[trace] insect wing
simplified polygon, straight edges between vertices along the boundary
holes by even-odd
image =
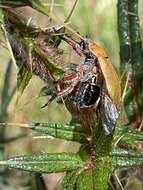
[[[116,105],[119,104],[121,95],[121,93],[120,80],[118,75],[111,62],[109,62],[111,61],[105,58],[99,57],[98,58],[98,59],[100,66],[102,72],[105,80],[107,89],[110,96],[113,101]]]
[[[99,44],[94,43],[90,43],[89,46],[90,51],[95,55],[98,57],[108,57],[108,56],[105,50],[98,45]]]
[[[105,135],[106,133],[107,135],[111,133],[113,131],[115,123],[118,117],[118,114],[117,109],[115,105],[111,99],[108,95],[104,93],[102,96],[102,99],[100,109],[101,118],[104,131],[105,131]]]

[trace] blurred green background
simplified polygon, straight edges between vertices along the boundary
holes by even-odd
[[[118,71],[120,66],[119,53],[119,43],[117,29],[117,0],[79,0],[71,18],[69,26],[84,37],[88,37],[91,41],[95,41],[101,45],[108,53],[111,60],[117,69]],[[48,107],[41,109],[41,106],[47,101],[47,97],[45,98],[39,98],[38,96],[40,89],[44,86],[44,82],[35,76],[32,79],[30,83],[24,92],[18,103],[16,103],[16,93],[13,98],[8,108],[8,119],[6,122],[22,123],[37,122],[68,122],[70,119],[70,115],[64,106],[65,105],[58,105],[55,101]],[[32,138],[35,134],[29,130],[25,130],[20,128],[10,127],[6,127],[6,136],[9,137],[15,136],[16,134],[27,133],[27,136],[9,144],[5,146],[5,157],[8,157],[20,154],[23,154],[35,152],[42,152],[75,151],[78,149],[79,145],[75,143],[67,142],[60,140],[56,139],[40,138]],[[27,19],[31,18],[33,23],[44,28],[52,26],[46,16],[44,16],[28,7],[20,8],[20,14],[24,14]],[[56,15],[56,16],[64,21],[68,15],[74,3],[74,0],[55,0],[54,3],[58,5],[53,6],[53,11]],[[0,97],[2,91],[5,72],[8,62],[10,58],[10,55],[7,49],[3,47],[0,41],[1,46],[0,47]],[[68,64],[73,63],[78,63],[80,60],[71,49],[63,43],[59,47],[64,50],[63,60]],[[141,32],[141,36],[143,39],[143,1],[141,0],[139,2],[139,9]],[[16,84],[16,76],[17,70],[13,64],[12,72],[10,80],[10,85],[9,92]],[[53,184],[49,187],[52,189],[52,186],[59,177],[55,176],[49,180],[48,176],[47,179],[48,183]],[[44,0],[42,2],[48,5],[52,2]],[[2,33],[0,30],[0,40],[4,40]],[[53,23],[54,28],[59,26]],[[15,185],[15,189],[19,189]],[[12,182],[15,184],[17,182]]]

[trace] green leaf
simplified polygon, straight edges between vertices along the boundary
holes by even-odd
[[[141,158],[129,158],[123,157],[125,158],[119,157],[113,157],[112,166],[114,166],[114,169],[120,167],[132,167],[139,166],[143,165],[143,154]]]
[[[64,178],[63,182],[61,183],[60,190],[73,190],[71,189],[78,190],[92,190],[94,189],[99,190],[103,190],[107,189],[108,185],[108,180],[111,169],[111,158],[107,157],[98,158],[95,160],[95,164],[93,161],[93,165],[89,166],[88,165],[91,161],[90,159],[86,161],[86,166],[76,171],[70,172],[68,172]],[[87,158],[87,155],[86,156]]]
[[[10,60],[6,69],[4,81],[2,92],[1,103],[0,116],[0,120],[1,122],[5,121],[7,114],[7,110],[10,103],[16,91],[16,86],[13,88],[11,92],[10,91],[10,82],[12,71],[12,60]]]
[[[124,157],[128,157],[132,158],[133,157],[138,158],[142,158],[143,157],[143,153],[134,151],[130,151],[118,148],[114,148],[116,149],[113,149],[111,155],[113,156]]]
[[[48,13],[46,8],[43,6],[39,0],[3,0],[2,2],[1,0],[1,5],[3,5],[10,6],[15,8],[21,6],[29,6],[37,10],[37,11],[41,11],[40,12],[47,15],[47,13]]]
[[[88,142],[87,138],[89,137],[88,131],[86,131],[86,129],[81,126],[72,125],[68,124],[49,123],[34,123],[26,126],[28,127],[39,132],[41,132],[45,134],[47,134],[53,137],[67,140],[72,141],[74,141],[82,143],[86,143]]]
[[[55,90],[55,87],[49,83],[48,85],[47,83],[47,86],[42,87],[41,91],[40,89],[39,97],[43,96],[47,96],[52,95]]]
[[[133,148],[137,148],[138,145],[140,145],[138,144],[142,142],[143,138],[143,132],[137,130],[137,129],[130,127],[126,127],[121,125],[119,126],[118,124],[118,128],[117,126],[114,136],[114,144],[118,144],[119,143],[127,145],[127,147],[129,147],[133,149]]]
[[[93,168],[93,172],[95,188],[97,190],[104,190],[108,189],[108,181],[111,171],[112,171],[111,158],[110,156],[106,156],[95,160],[95,167]]]
[[[40,12],[48,16],[48,12],[47,7],[44,7],[39,0],[17,0],[19,1],[15,0],[11,0],[13,1],[7,0],[5,0],[1,2],[1,5],[5,5],[15,7],[15,8],[21,6],[29,6],[33,8],[34,9],[35,9]]]
[[[0,116],[0,120],[1,122],[4,121],[5,118],[7,114],[7,106],[8,106],[7,102],[9,102],[8,99],[9,99],[9,95],[10,81],[11,74],[12,68],[12,61],[10,60],[6,69],[4,80],[4,82],[2,92],[1,103]]]
[[[29,83],[30,79],[32,78],[32,74],[31,70],[26,67],[23,65],[22,65],[17,75],[17,88],[20,96],[21,96],[26,87]]]
[[[113,166],[116,167],[127,167],[142,165],[143,163],[143,153],[134,151],[129,151],[122,149],[118,148],[114,148],[116,149],[113,149],[111,154],[113,158],[112,163]]]
[[[38,132],[41,132],[42,134],[46,134],[53,137],[67,140],[72,141],[74,141],[82,143],[88,143],[89,132],[83,127],[78,125],[65,124],[57,123],[31,123],[27,124],[13,123],[0,123],[0,126],[6,126],[4,125],[11,126],[18,126],[28,128],[34,130]]]
[[[8,63],[5,74],[3,88],[2,95],[2,99],[1,103],[4,104],[7,99],[7,98],[9,94],[10,80],[12,68],[12,63],[11,59]]]
[[[124,99],[124,108],[127,114],[127,116],[129,120],[130,124],[131,123],[135,122],[137,116],[136,113],[134,99],[133,101],[134,97],[133,96],[131,87],[129,86],[127,91],[126,94],[126,95]]]
[[[53,45],[49,46],[47,45],[46,47],[42,47],[38,45],[36,45],[32,48],[34,48],[35,53],[39,55],[41,58],[44,64],[46,65],[47,69],[53,73],[53,78],[54,76],[56,80],[57,78],[57,80],[61,78],[64,72],[62,68],[62,64],[61,62],[60,64],[61,58],[59,62],[58,60],[59,54],[58,49],[53,47]],[[44,50],[44,48],[46,52],[45,54]],[[47,48],[49,51],[46,50]]]
[[[61,184],[60,185],[59,190],[70,190],[74,189],[75,185],[78,175],[77,171],[73,171],[71,172],[67,172]]]
[[[14,7],[23,6],[31,6],[31,2],[30,4],[29,0],[1,0],[1,5],[10,6]]]
[[[95,181],[92,168],[90,169],[89,169],[85,171],[82,172],[79,176],[76,183],[76,189],[79,190],[91,190],[95,189]]]
[[[27,171],[32,172],[48,173],[59,172],[69,171],[78,169],[84,167],[85,162],[83,161],[77,153],[45,153],[47,154],[31,155],[27,155],[19,156],[11,158],[6,161],[1,161],[0,163],[1,165],[5,165],[10,168],[13,168]]]

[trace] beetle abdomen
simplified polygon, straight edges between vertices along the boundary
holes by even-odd
[[[100,95],[100,88],[97,84],[97,76],[95,75],[93,75],[92,78],[91,78],[85,82],[82,82],[79,87],[76,93],[75,101],[77,105],[78,108],[85,108],[90,107],[96,104],[96,102],[98,99]]]
[[[95,85],[87,84],[83,83],[85,84],[82,84],[79,88],[77,92],[75,101],[76,101],[78,107],[80,108],[89,107],[95,104],[99,97],[100,92],[100,88],[99,87]]]

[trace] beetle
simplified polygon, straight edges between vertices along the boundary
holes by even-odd
[[[120,79],[108,56],[108,55],[104,49],[94,42],[95,43],[88,43],[87,41],[81,40],[82,41],[76,44],[73,43],[72,46],[74,46],[73,49],[75,49],[79,55],[83,54],[85,57],[85,62],[91,63],[92,61],[92,65],[100,68],[102,72],[106,85],[108,93],[112,100],[116,105],[118,105],[120,101],[121,93]]]
[[[80,40],[82,41],[78,42],[70,38],[66,37],[61,37],[70,45],[71,45],[74,50],[81,56],[85,56],[85,60],[84,65],[86,64],[87,65],[91,64],[92,66],[93,67],[89,70],[87,71],[89,75],[89,72],[95,68],[96,69],[97,67],[100,68],[104,78],[106,85],[108,93],[112,100],[116,105],[116,106],[118,105],[120,101],[121,93],[120,79],[108,56],[108,55],[105,50],[96,43],[94,42],[92,43],[85,40]]]
[[[84,40],[82,40],[78,42],[72,39],[67,38],[64,39],[80,56],[84,56],[85,58],[84,64],[80,64],[80,68],[84,69],[78,73],[80,73],[80,84],[78,89],[77,87],[77,92],[75,96],[75,101],[77,106],[80,111],[83,109],[89,108],[95,105],[96,105],[101,117],[103,128],[105,132],[105,134],[109,134],[113,131],[115,122],[116,122],[118,115],[117,107],[118,107],[120,101],[121,93],[120,80],[118,75],[110,60],[109,59],[107,54],[105,50],[95,43],[91,43]],[[96,82],[91,82],[94,77],[94,79],[96,78]],[[98,77],[95,77],[95,75],[98,76]]]
[[[108,57],[108,56],[105,50],[95,43],[90,43],[85,40],[81,40],[78,42],[68,37],[62,37],[62,39],[66,41],[80,56],[84,57],[84,63],[79,64],[74,71],[69,74],[65,73],[63,77],[57,82],[57,98],[62,101],[69,96],[73,96],[75,104],[78,110],[81,117],[87,125],[91,128],[90,121],[90,116],[89,118],[89,122],[86,122],[87,118],[87,113],[89,116],[96,112],[100,113],[101,118],[105,134],[109,134],[113,131],[116,120],[118,116],[117,108],[120,101],[121,91],[120,84],[120,80],[117,73]]]

